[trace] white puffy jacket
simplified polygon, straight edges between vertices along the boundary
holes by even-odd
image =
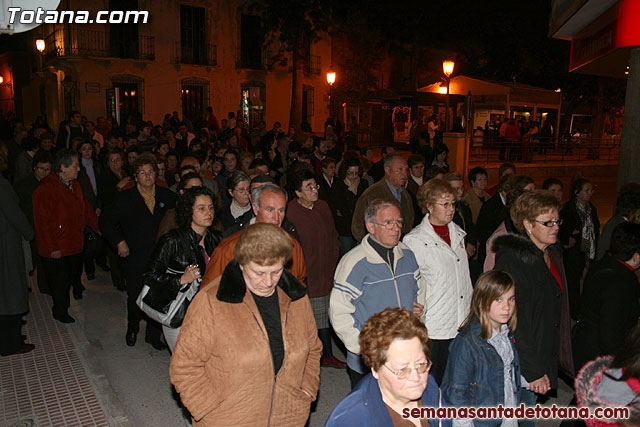
[[[403,241],[414,253],[419,266],[421,274],[426,283],[426,302],[418,301],[426,306],[422,319],[426,326],[430,339],[453,339],[457,334],[457,330],[469,313],[472,291],[472,287],[464,239],[466,234],[461,228],[452,221],[448,224],[451,247],[435,232],[427,214],[419,225],[404,237]]]

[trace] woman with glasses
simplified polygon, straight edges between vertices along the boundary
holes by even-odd
[[[303,163],[298,163],[291,170],[287,180],[294,198],[287,204],[287,217],[295,226],[298,232],[307,267],[307,287],[318,330],[318,335],[323,344],[322,363],[334,367],[345,367],[344,362],[340,361],[333,355],[331,342],[332,330],[329,321],[328,312],[330,293],[333,287],[333,277],[338,261],[339,247],[338,236],[329,205],[318,198],[319,187],[315,179],[315,175],[310,165]]]
[[[360,160],[352,158],[343,160],[340,166],[338,173],[339,179],[335,181],[331,189],[329,197],[329,203],[333,216],[336,228],[339,235],[340,248],[339,255],[341,257],[356,246],[357,242],[352,235],[351,230],[351,225],[356,203],[358,199],[368,187],[368,182],[362,178],[362,168]]]
[[[240,217],[251,209],[249,188],[250,190],[250,179],[244,172],[238,171],[234,171],[227,180],[226,184],[227,190],[231,198],[222,208],[220,214],[220,219],[225,230],[230,227],[235,223],[236,219]]]
[[[359,338],[361,354],[367,366],[371,367],[371,373],[365,376],[348,396],[337,405],[326,423],[326,427],[349,426],[398,426],[403,425],[430,426],[452,426],[449,419],[403,418],[406,413],[419,408],[438,408],[444,405],[435,379],[430,375],[431,362],[430,341],[425,327],[418,316],[405,309],[399,308],[388,308],[370,317],[362,328]]]
[[[428,330],[432,345],[433,376],[440,385],[447,362],[449,345],[457,333],[459,327],[469,314],[469,305],[471,300],[472,288],[465,245],[465,231],[453,222],[456,200],[454,190],[448,182],[440,179],[432,179],[420,187],[417,196],[419,205],[426,214],[421,223],[405,236],[403,241],[414,253],[422,274],[426,282],[428,299],[418,302],[425,305],[423,320]]]
[[[320,376],[320,346],[306,288],[283,266],[292,258],[293,242],[283,229],[272,224],[258,223],[246,228],[235,247],[235,258],[226,267],[222,275],[213,281],[194,298],[185,317],[170,365],[170,377],[184,404],[192,415],[194,426],[243,426],[266,425],[288,427],[303,426],[309,416],[311,402],[316,398]]]
[[[581,282],[585,271],[589,269],[589,264],[594,260],[596,253],[596,244],[599,238],[600,226],[596,208],[590,201],[594,190],[593,184],[585,178],[579,178],[572,183],[571,198],[562,208],[560,215],[564,221],[559,233],[559,239],[565,248],[564,257],[564,266],[567,278],[571,314],[574,319],[578,317]]]
[[[550,389],[558,387],[558,367],[573,378],[573,366],[570,336],[570,325],[566,283],[562,258],[562,247],[557,244],[560,220],[558,201],[552,193],[542,190],[526,191],[516,200],[511,208],[511,218],[518,234],[508,234],[497,237],[493,242],[496,253],[495,269],[509,273],[515,280],[517,299],[518,324],[514,336],[521,364],[522,380],[521,402],[528,406],[534,406],[538,395],[545,395]],[[520,420],[520,425],[535,425],[531,420]]]

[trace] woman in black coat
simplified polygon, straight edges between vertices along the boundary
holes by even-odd
[[[144,276],[144,283],[151,288],[144,301],[155,308],[162,308],[175,299],[178,292],[183,286],[191,283],[198,278],[204,277],[206,266],[214,250],[222,238],[222,234],[217,230],[211,227],[215,215],[212,192],[203,187],[193,187],[186,190],[177,200],[175,221],[178,227],[165,234],[159,239],[149,260]],[[173,351],[181,327],[173,328],[163,325],[163,333],[169,349]]]
[[[570,339],[570,323],[561,249],[556,243],[560,221],[559,216],[559,207],[556,197],[545,191],[530,191],[521,195],[511,208],[511,217],[515,226],[521,234],[508,234],[497,237],[494,241],[496,256],[495,269],[506,271],[514,277],[516,284],[518,323],[515,335],[515,340],[520,359],[522,375],[529,385],[527,390],[522,390],[522,402],[529,406],[535,405],[536,397],[534,393],[545,394],[550,388],[557,388],[558,364],[568,374],[573,376]]]
[[[340,248],[339,256],[341,257],[358,244],[352,235],[351,229],[351,225],[356,203],[358,199],[368,187],[367,181],[362,178],[362,167],[359,159],[345,159],[340,166],[338,173],[338,179],[335,180],[329,195],[329,205],[331,209],[338,234],[339,234]]]
[[[589,264],[596,256],[596,244],[599,236],[600,226],[596,208],[590,201],[594,187],[592,183],[586,179],[581,178],[574,181],[571,190],[571,200],[566,203],[560,213],[563,223],[560,229],[559,238],[565,249],[564,256],[564,262],[568,283],[569,300],[572,318],[577,319],[579,311],[580,289],[580,283],[583,277],[585,270],[589,268]]]
[[[573,338],[574,359],[577,370],[587,362],[600,356],[616,354],[623,344],[625,337],[638,323],[640,316],[640,286],[635,272],[640,266],[640,225],[626,222],[616,226],[611,236],[610,253],[606,255],[591,268],[585,279],[580,307],[580,320],[575,327]]]

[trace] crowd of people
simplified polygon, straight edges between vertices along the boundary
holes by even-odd
[[[447,164],[447,146],[430,137],[407,157],[386,146],[375,164],[370,148],[355,146],[340,124],[328,119],[324,132],[314,135],[308,123],[284,131],[277,121],[269,131],[264,122],[250,131],[244,116],[232,112],[219,122],[211,109],[196,124],[169,113],[160,125],[129,116],[120,126],[100,116],[94,125],[75,110],[59,127],[56,138],[43,120],[29,129],[15,122],[12,139],[0,147],[1,191],[0,251],[3,278],[0,290],[0,353],[4,356],[34,350],[21,333],[21,321],[28,308],[28,285],[30,273],[41,292],[51,294],[53,319],[71,324],[70,298],[83,298],[82,272],[88,281],[95,280],[96,265],[111,274],[113,286],[127,294],[127,325],[123,344],[134,347],[143,321],[146,342],[159,351],[169,347],[171,381],[196,425],[254,425],[257,418],[267,425],[304,426],[319,388],[321,366],[347,370],[353,391],[334,410],[326,425],[433,425],[434,420],[403,418],[404,408],[532,405],[556,388],[560,377],[577,386],[577,404],[587,406],[605,403],[630,407],[633,421],[639,422],[640,318],[640,184],[630,183],[620,188],[613,217],[601,229],[596,206],[590,202],[595,185],[584,177],[574,179],[565,202],[562,181],[549,177],[538,190],[531,176],[517,175],[515,164],[501,164],[498,185],[488,189],[489,174],[482,166],[471,169],[465,178]],[[518,420],[438,420],[443,425],[518,425]],[[585,372],[597,372],[608,379],[594,383]],[[333,353],[336,345],[346,348],[345,362]],[[161,324],[148,310],[171,315]],[[600,382],[608,386],[606,395],[598,396]],[[519,420],[519,425],[534,425],[532,420]]]

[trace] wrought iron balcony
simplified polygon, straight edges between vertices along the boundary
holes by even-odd
[[[256,50],[247,50],[243,52],[241,48],[235,48],[235,67],[238,69],[271,70],[278,66],[278,61],[275,54],[272,50],[262,49],[260,51]]]
[[[175,63],[188,64],[213,66],[217,65],[217,46],[212,44],[205,44],[195,45],[191,43],[180,42],[176,42],[176,48],[174,60]]]
[[[321,57],[318,55],[310,55],[306,61],[303,66],[303,70],[305,74],[319,75],[321,68]],[[293,71],[293,67],[292,62],[289,67],[289,71]]]
[[[126,58],[151,60],[155,60],[154,37],[137,35],[137,42],[120,34],[113,33],[106,31],[80,29],[76,28],[68,29],[57,29],[46,37],[45,57],[49,59],[60,57],[75,57],[79,56],[96,57]]]

